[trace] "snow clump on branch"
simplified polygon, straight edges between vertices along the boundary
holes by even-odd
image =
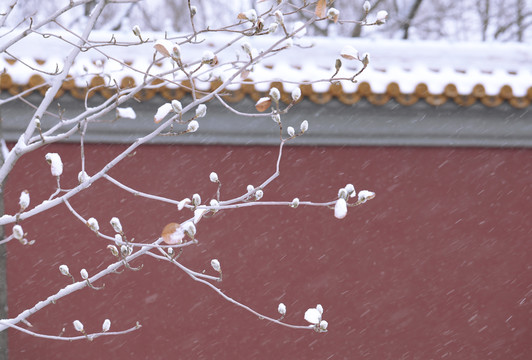
[[[379,25],[385,24],[386,20],[388,16],[388,12],[384,10],[382,10],[378,12],[376,18],[376,24]]]
[[[102,332],[106,332],[110,329],[111,323],[112,322],[108,319],[105,319],[102,325]]]
[[[76,331],[83,333],[84,333],[84,327],[82,323],[78,320],[75,320],[73,323],[73,325]]]
[[[20,241],[22,240],[24,236],[24,232],[22,227],[21,226],[17,224],[18,225],[14,225],[12,229],[13,237],[18,240]]]
[[[173,109],[172,104],[170,103],[166,103],[161,106],[158,109],[154,117],[154,122],[157,124],[161,122]]]
[[[301,132],[304,133],[308,130],[308,128],[309,124],[307,120],[305,120],[301,123],[300,128]]]
[[[114,231],[118,233],[122,233],[123,231],[122,226],[119,219],[117,217],[113,217],[110,221],[111,226],[113,227]]]
[[[286,307],[284,303],[280,303],[278,306],[278,310],[279,314],[283,315],[282,316],[286,315]]]
[[[63,164],[59,155],[60,154],[54,153],[47,153],[45,156],[46,161],[50,164],[51,168],[51,174],[56,177],[61,176],[61,175],[63,171]]]
[[[363,190],[359,192],[358,197],[358,201],[362,203],[364,203],[368,200],[372,199],[375,197],[375,193],[371,191],[365,190]]]
[[[211,261],[211,265],[214,270],[218,272],[221,272],[221,266],[219,260],[215,259],[212,259]]]
[[[301,89],[298,87],[297,87],[292,90],[291,95],[292,99],[294,102],[299,100],[301,96]]]
[[[207,111],[207,108],[205,104],[201,104],[197,107],[196,112],[196,118],[200,118],[205,116]]]
[[[170,57],[178,59],[181,57],[181,53],[179,45],[171,42],[171,41],[164,39],[160,39],[159,41],[158,39],[154,45],[154,48],[165,57]]]
[[[19,200],[20,211],[23,211],[29,206],[30,202],[30,198],[29,191],[27,190],[23,190],[20,195]]]
[[[168,223],[163,229],[161,236],[163,240],[166,244],[173,245],[180,244],[184,241],[183,240],[185,233],[184,229],[177,223]]]
[[[187,131],[192,133],[197,131],[199,128],[199,123],[195,120],[194,120],[190,122],[187,127]]]
[[[95,232],[98,232],[99,230],[99,226],[98,221],[94,218],[92,217],[88,219],[86,224],[87,224],[88,227]]]
[[[347,204],[345,199],[344,198],[340,198],[336,201],[334,209],[334,216],[338,219],[344,219],[347,213]]]
[[[319,303],[315,308],[310,308],[305,312],[304,317],[305,320],[310,323],[313,324],[314,328],[317,332],[323,332],[327,331],[328,324],[326,320],[322,320],[323,308]]]
[[[119,117],[124,118],[136,119],[136,114],[132,107],[128,107],[126,108],[118,108],[116,109],[118,118]]]

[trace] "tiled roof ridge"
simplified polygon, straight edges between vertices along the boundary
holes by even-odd
[[[375,105],[382,105],[392,100],[406,107],[421,101],[437,106],[447,102],[468,106],[478,103],[491,107],[507,103],[516,108],[526,108],[532,104],[532,48],[522,43],[461,43],[342,38],[304,38],[298,40],[301,44],[289,48],[252,66],[247,79],[238,78],[226,90],[226,100],[236,102],[246,95],[258,100],[274,85],[284,92],[284,98],[300,83],[303,96],[320,105],[336,99],[345,104],[355,104],[363,98]],[[139,97],[147,99],[159,94],[168,99],[180,98],[190,91],[185,76],[175,72],[170,60],[150,66],[154,50],[153,41],[131,47],[107,48],[108,57],[90,50],[80,55],[71,68],[69,75],[60,93],[68,92],[78,98],[84,98],[88,88],[95,85],[100,87],[91,90],[88,95],[101,94],[106,97],[112,94],[116,85],[128,87],[140,84],[145,79],[143,69],[149,69],[149,75],[166,74],[156,88],[143,90]],[[45,52],[40,36],[29,36],[10,51],[17,59],[10,58],[7,54],[0,55],[0,90],[14,95],[50,80],[56,70],[60,69],[69,44],[54,38],[47,39]],[[200,44],[183,44],[182,49],[183,61],[193,63],[206,49],[216,51],[220,66],[213,68],[204,67],[194,80],[196,89],[205,91],[217,86],[217,81],[233,74],[236,70],[232,64],[239,57],[238,44],[232,51],[223,47],[232,37],[209,33]],[[340,58],[340,50],[346,44],[372,55],[369,66],[356,78],[357,82],[328,80],[335,72],[335,59]],[[342,59],[343,65],[335,78],[349,79],[360,70],[360,62]],[[263,37],[248,39],[256,52],[269,48],[278,38]],[[108,41],[110,33],[96,31],[94,41]],[[134,43],[133,34],[120,34],[116,38]],[[149,34],[150,39],[158,39],[162,34]],[[44,94],[45,87],[35,89]],[[307,82],[314,79],[322,81]]]
[[[324,104],[335,99],[346,105],[352,105],[364,99],[375,105],[383,105],[392,99],[404,106],[413,105],[422,100],[431,105],[438,106],[450,101],[462,106],[471,106],[478,102],[488,107],[496,107],[505,102],[516,108],[527,108],[532,102],[532,84],[524,96],[515,96],[511,85],[503,85],[497,94],[488,94],[483,84],[479,83],[473,86],[472,91],[468,94],[460,94],[456,84],[450,83],[444,86],[443,93],[430,93],[428,84],[421,82],[416,85],[414,91],[408,93],[401,90],[400,85],[392,80],[386,87],[385,91],[378,93],[372,90],[371,84],[365,81],[361,81],[354,92],[346,92],[340,84],[331,84],[328,90],[323,92],[315,91],[310,83],[304,83],[300,85],[303,97],[317,104]],[[72,77],[67,79],[58,94],[60,96],[67,92],[75,98],[82,99],[99,94],[107,98],[114,94],[114,89],[110,86],[105,86],[106,82],[103,77],[95,74],[87,86],[78,86]],[[25,84],[16,83],[7,72],[0,74],[0,91],[7,91],[13,96],[32,88],[38,87],[29,93],[36,91],[44,95],[48,86],[37,87],[45,83],[45,79],[39,74],[32,74]],[[136,97],[140,100],[148,100],[155,96],[159,95],[168,100],[179,99],[191,92],[189,81],[182,81],[180,86],[164,86],[142,90]],[[224,99],[229,102],[238,102],[245,96],[250,96],[254,101],[267,94],[267,90],[259,89],[249,79],[242,82],[238,89],[224,91]],[[286,90],[282,82],[272,82],[269,87],[277,87],[281,92],[283,101],[290,102],[290,90]],[[125,76],[119,84],[120,88],[128,88],[137,85],[132,77]],[[215,89],[220,85],[220,81],[214,81],[201,85],[202,91]],[[201,89],[197,94],[201,97]]]

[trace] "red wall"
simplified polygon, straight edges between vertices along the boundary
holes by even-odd
[[[9,359],[333,359],[532,359],[532,228],[530,224],[532,193],[532,150],[424,148],[287,147],[280,178],[265,191],[265,200],[290,200],[296,196],[303,200],[325,201],[334,199],[339,188],[351,181],[358,190],[373,189],[378,197],[363,206],[349,210],[345,220],[334,219],[332,210],[321,208],[251,208],[227,211],[200,222],[198,229],[199,246],[186,248],[181,261],[193,269],[212,273],[209,263],[214,256],[221,261],[225,279],[220,285],[224,292],[266,314],[276,316],[279,301],[288,306],[287,322],[304,325],[303,311],[320,303],[325,307],[324,317],[329,323],[329,333],[293,330],[267,323],[225,301],[172,266],[147,257],[131,265],[144,265],[143,270],[105,277],[105,290],[84,289],[29,317],[35,331],[56,335],[66,326],[66,335],[76,335],[71,322],[79,318],[89,332],[99,330],[105,317],[112,319],[112,330],[126,329],[138,321],[144,326],[133,334],[72,343],[42,340],[9,330]],[[205,200],[216,192],[208,177],[215,170],[223,183],[222,199],[241,194],[249,183],[257,185],[274,171],[276,147],[198,146],[144,146],[110,173],[139,190],[180,199],[199,192]],[[65,263],[78,278],[81,267],[92,273],[107,266],[114,259],[105,248],[108,243],[96,237],[62,206],[21,223],[36,245],[24,247],[14,241],[8,245],[8,304],[11,317],[70,283],[57,269]],[[190,213],[179,213],[174,206],[134,197],[102,180],[70,202],[84,217],[96,216],[105,232],[112,233],[108,220],[118,215],[127,233],[139,241],[153,241],[167,222],[184,220]],[[19,191],[29,189],[34,205],[54,192],[54,182],[43,154],[58,151],[65,164],[62,186],[74,187],[80,162],[77,145],[55,145],[21,159],[10,176],[5,194],[7,214],[16,212]],[[104,145],[87,147],[88,173],[93,173],[125,147]]]

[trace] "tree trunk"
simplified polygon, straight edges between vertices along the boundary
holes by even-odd
[[[406,40],[409,36],[409,29],[411,25],[411,23],[413,19],[416,15],[419,8],[422,2],[422,0],[415,0],[410,9],[408,13],[407,17],[401,26],[403,33],[402,39]]]

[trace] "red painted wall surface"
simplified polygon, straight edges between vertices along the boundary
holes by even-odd
[[[126,329],[138,321],[144,326],[133,334],[72,343],[42,340],[14,331],[9,332],[9,359],[442,359],[532,359],[532,150],[452,148],[335,148],[293,147],[285,149],[281,177],[265,191],[265,200],[333,200],[339,188],[350,182],[359,190],[373,189],[378,197],[361,207],[350,209],[345,220],[334,219],[332,210],[312,207],[254,208],[226,211],[200,222],[198,229],[199,246],[185,249],[181,262],[195,270],[211,272],[210,260],[218,257],[224,270],[223,292],[269,316],[276,316],[279,301],[288,305],[287,322],[304,325],[303,312],[321,302],[330,332],[322,334],[272,325],[227,302],[173,266],[145,257],[131,265],[145,265],[140,272],[127,271],[104,279],[104,291],[85,289],[47,307],[30,318],[34,331],[58,335],[64,326],[66,335],[76,335],[71,321],[81,319],[88,332],[97,331],[106,317],[112,319],[112,330]],[[242,194],[247,184],[258,184],[273,172],[278,149],[272,147],[202,146],[146,146],[111,171],[111,175],[138,190],[180,199],[199,192],[204,200],[213,196],[216,188],[207,177],[215,170],[223,183],[222,199]],[[71,281],[59,273],[58,266],[65,263],[78,278],[81,267],[92,273],[107,266],[114,259],[106,249],[107,241],[97,238],[62,206],[22,222],[35,246],[24,247],[14,241],[8,245],[8,301],[10,317],[52,294]],[[135,197],[103,180],[70,202],[84,217],[97,217],[104,232],[113,233],[108,221],[118,215],[128,235],[140,242],[153,241],[167,222],[184,220],[191,214],[178,212],[174,206]],[[33,205],[47,198],[54,190],[55,182],[44,159],[45,152],[59,152],[65,164],[62,186],[74,187],[80,166],[78,145],[55,145],[21,159],[10,176],[5,194],[7,214],[16,212],[18,195],[23,188],[30,191]],[[119,146],[87,146],[88,173],[93,173],[125,147]]]

